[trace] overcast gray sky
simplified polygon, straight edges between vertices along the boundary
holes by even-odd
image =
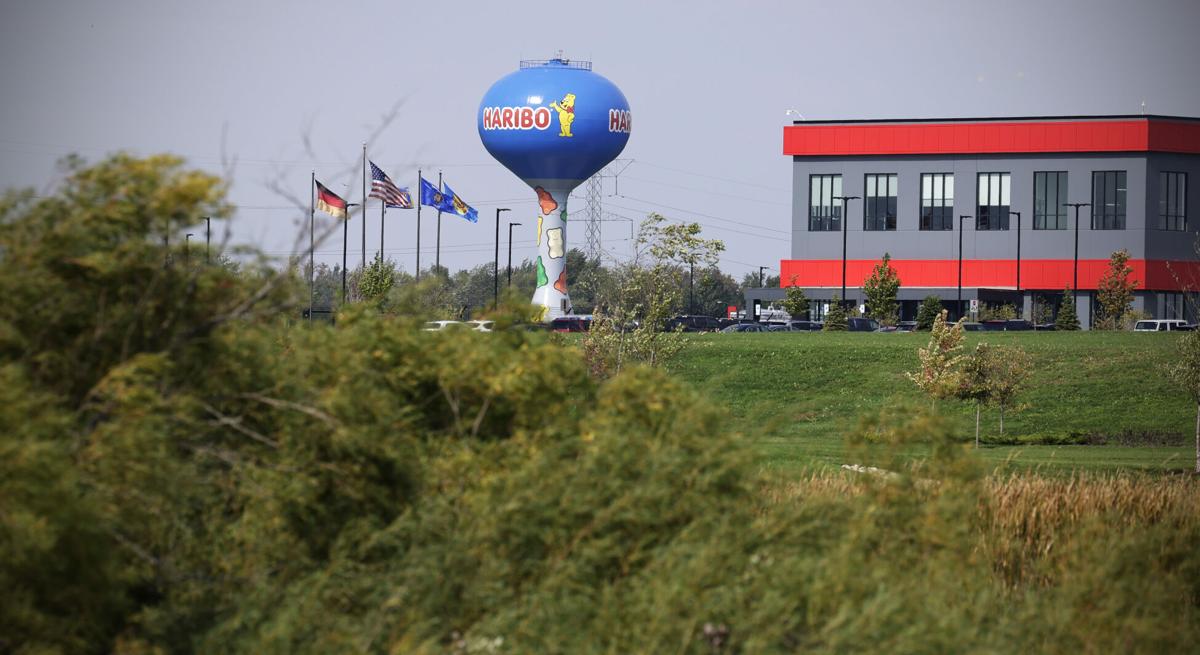
[[[363,143],[391,107],[401,104],[396,118],[371,146],[369,155],[401,184],[414,185],[418,166],[435,180],[438,172],[482,215],[477,226],[447,215],[443,220],[443,263],[455,269],[491,261],[495,207],[512,207],[505,220],[518,221],[514,259],[533,256],[534,193],[486,154],[476,133],[475,116],[482,95],[494,81],[517,68],[520,59],[547,59],[561,48],[568,58],[585,59],[624,91],[634,114],[633,132],[622,158],[634,160],[615,185],[606,183],[604,207],[616,220],[603,226],[604,248],[618,259],[629,253],[629,220],[656,210],[672,219],[697,221],[729,246],[721,268],[737,276],[788,256],[790,163],[780,152],[787,108],[816,119],[1140,113],[1200,115],[1200,1],[732,2],[728,1],[470,2],[133,1],[85,2],[0,0],[0,186],[50,189],[57,182],[54,161],[72,151],[94,160],[112,151],[182,154],[194,166],[220,172],[223,151],[236,161],[230,198],[241,207],[232,222],[233,238],[285,257],[308,217],[267,187],[273,181],[306,199],[310,171],[355,203],[362,194],[355,166]],[[392,210],[388,216],[386,252],[412,271],[415,211]],[[422,265],[433,262],[433,218],[423,215]],[[369,211],[368,251],[378,249],[378,209]],[[340,261],[340,238],[319,248],[320,260]],[[358,219],[351,222],[351,265],[357,265]],[[568,245],[583,246],[583,230],[575,228]],[[572,198],[570,211],[583,209],[582,188]]]

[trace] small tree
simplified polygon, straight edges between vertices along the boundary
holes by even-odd
[[[1195,438],[1196,456],[1195,472],[1200,475],[1200,332],[1194,331],[1187,334],[1179,340],[1179,352],[1177,360],[1170,370],[1172,379],[1183,388],[1197,407]]]
[[[916,330],[931,330],[939,315],[944,312],[940,298],[935,295],[930,295],[925,297],[920,306],[918,311],[916,321],[917,323]]]
[[[823,327],[823,331],[848,331],[848,315],[846,310],[839,295],[835,294],[830,304],[829,310],[826,315]]]
[[[1097,298],[1101,312],[1100,320],[1096,324],[1099,329],[1120,329],[1125,315],[1130,309],[1138,282],[1130,279],[1133,269],[1128,265],[1129,255],[1128,250],[1122,249],[1111,253],[1108,268],[1098,285]]]
[[[999,416],[1000,437],[1004,436],[1004,422],[1006,410],[1013,406],[1016,397],[1031,372],[1031,358],[1022,348],[994,348],[996,356],[992,359],[989,373],[990,401],[999,408]]]
[[[809,311],[809,300],[803,290],[803,289],[795,285],[793,280],[793,285],[786,288],[786,297],[782,304],[784,308],[793,319],[807,319]]]
[[[1046,296],[1040,295],[1035,295],[1032,302],[1031,317],[1031,321],[1036,325],[1051,323],[1053,319],[1053,310],[1051,305]]]
[[[362,299],[368,302],[378,302],[384,299],[395,284],[396,276],[395,263],[390,260],[383,260],[378,254],[372,263],[363,270],[359,278],[358,284],[359,294]]]
[[[991,371],[995,354],[993,348],[986,343],[979,343],[972,354],[962,359],[962,365],[957,378],[957,386],[954,392],[954,397],[965,402],[973,402],[975,406],[975,447],[979,448],[980,438],[980,418],[982,407],[990,401],[992,392],[990,384]]]
[[[947,324],[947,311],[942,309],[937,314],[931,327],[931,337],[926,347],[918,350],[920,368],[915,372],[906,373],[906,377],[915,383],[921,390],[934,399],[943,399],[953,396],[958,386],[958,377],[957,368],[962,358],[960,354],[964,334],[961,323]]]
[[[866,315],[877,320],[884,325],[895,325],[898,307],[897,296],[901,283],[895,270],[890,265],[890,254],[885,253],[863,285],[863,290],[866,297]]]
[[[583,340],[583,349],[590,369],[598,378],[617,374],[627,362],[637,362],[652,366],[661,366],[678,353],[686,343],[679,330],[664,330],[664,326],[679,304],[682,286],[681,266],[714,266],[725,245],[720,240],[702,238],[699,224],[669,224],[663,216],[652,213],[641,224],[635,246],[634,258],[619,275],[613,298],[598,299],[604,308],[595,312],[596,317]]]
[[[1076,331],[1080,329],[1080,325],[1074,301],[1072,290],[1069,288],[1064,290],[1063,297],[1055,323],[1055,329],[1059,331]]]
[[[975,448],[980,446],[980,418],[982,407],[991,404],[998,406],[1000,411],[1000,431],[1003,436],[1005,410],[1011,407],[1030,371],[1030,358],[1022,349],[996,347],[981,342],[971,355],[962,359],[962,364],[954,396],[960,400],[973,402],[975,406]]]

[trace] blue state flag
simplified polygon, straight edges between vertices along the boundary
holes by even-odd
[[[422,205],[429,206],[439,211],[451,212],[455,211],[449,197],[421,177],[420,182],[420,202]]]
[[[443,181],[443,186],[445,193],[449,200],[451,206],[449,211],[458,215],[473,223],[478,223],[478,217],[477,210],[470,206],[464,201],[447,185]]]

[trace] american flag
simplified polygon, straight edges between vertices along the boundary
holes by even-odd
[[[406,188],[402,189],[397,187],[387,175],[377,166],[372,162],[370,162],[372,181],[372,189],[368,197],[381,199],[387,208],[396,208],[409,209],[413,207],[410,194]]]

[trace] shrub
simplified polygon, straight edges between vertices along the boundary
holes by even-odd
[[[897,295],[901,282],[895,270],[890,264],[890,255],[886,252],[879,263],[873,268],[871,275],[863,282],[863,291],[866,296],[866,316],[876,319],[883,325],[895,325],[898,308]]]
[[[1058,314],[1055,320],[1055,329],[1059,331],[1075,331],[1080,330],[1080,323],[1077,313],[1072,289],[1064,289],[1062,302],[1059,308]]]
[[[829,305],[823,326],[823,331],[848,331],[848,317],[847,310],[839,295],[835,294]]]
[[[916,321],[918,330],[928,330],[932,329],[933,325],[939,314],[943,312],[943,308],[941,300],[937,295],[929,295],[924,298],[919,308]]]
[[[1100,309],[1099,320],[1095,322],[1097,329],[1121,329],[1126,314],[1130,309],[1137,282],[1130,279],[1133,269],[1128,265],[1129,255],[1127,250],[1122,249],[1111,253],[1108,268],[1098,284],[1097,298]]]

